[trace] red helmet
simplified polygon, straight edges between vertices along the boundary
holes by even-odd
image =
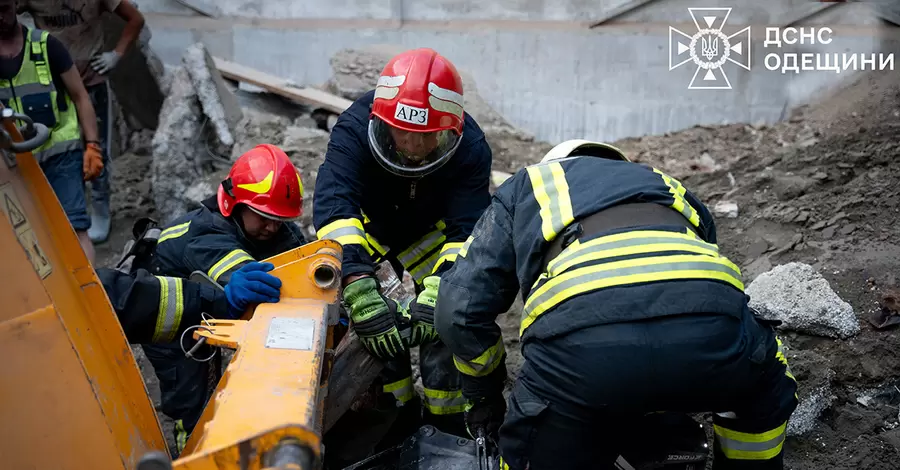
[[[416,177],[430,173],[446,163],[457,149],[462,137],[464,113],[463,88],[460,76],[452,63],[432,49],[420,48],[402,53],[391,59],[383,70],[376,86],[368,130],[369,145],[378,162],[387,170],[398,175]]]
[[[293,220],[302,215],[303,189],[299,171],[295,168],[287,155],[279,147],[269,144],[260,144],[240,156],[233,165],[227,178],[219,185],[217,196],[219,210],[226,217],[230,216],[236,204],[245,204],[253,211],[267,218],[278,220]]]

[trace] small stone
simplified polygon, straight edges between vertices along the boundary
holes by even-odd
[[[758,240],[750,245],[748,252],[748,258],[757,258],[766,252],[769,248],[768,243],[764,240]]]
[[[825,222],[827,221],[820,221],[818,222],[817,222],[810,227],[811,230],[819,230],[825,227],[827,223]]]
[[[844,212],[842,211],[832,217],[827,221],[827,225],[833,225],[841,219],[847,216],[848,215]]]
[[[824,180],[828,178],[828,177],[827,173],[823,172],[815,172],[811,177],[816,180]]]
[[[736,203],[729,201],[719,201],[714,205],[713,209],[713,213],[716,217],[733,218],[738,218],[738,207]]]
[[[832,227],[828,227],[822,231],[822,234],[823,238],[827,239],[831,239],[834,235],[836,231],[835,227],[831,226]]]
[[[840,234],[845,236],[850,234],[855,231],[857,227],[856,225],[851,223],[852,224],[848,224],[841,228],[840,233]]]
[[[810,219],[809,218],[810,214],[808,211],[801,211],[796,217],[793,222],[797,222],[801,223],[805,222]]]

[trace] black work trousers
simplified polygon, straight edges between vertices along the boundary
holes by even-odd
[[[787,421],[797,404],[796,385],[773,329],[756,319],[746,308],[741,319],[726,315],[681,315],[636,322],[600,325],[543,341],[528,341],[523,347],[525,362],[509,398],[507,415],[499,433],[499,445],[503,461],[511,469],[610,468],[625,444],[648,439],[653,433],[631,426],[646,414],[663,411],[680,412],[715,412],[714,470],[782,469],[782,449]]]
[[[203,362],[186,357],[178,342],[170,343],[143,344],[142,348],[154,368],[159,383],[161,394],[161,411],[175,421],[174,439],[177,453],[181,452],[187,440],[200,418],[208,400],[217,385],[218,376],[216,368],[220,361],[221,351],[211,361]],[[195,357],[202,359],[207,358],[214,350],[208,346],[203,346],[195,353]],[[193,346],[193,340],[186,340],[188,347]]]

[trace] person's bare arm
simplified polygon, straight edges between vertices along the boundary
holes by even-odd
[[[114,13],[124,20],[126,24],[114,50],[120,57],[124,56],[130,46],[134,44],[138,37],[145,23],[144,15],[128,0],[120,0],[119,4],[115,9]]]
[[[89,96],[84,86],[80,75],[76,67],[72,66],[65,72],[60,75],[69,94],[75,106],[84,137],[85,141],[99,142],[99,137],[96,114]]]

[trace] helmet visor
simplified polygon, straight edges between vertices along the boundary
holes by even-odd
[[[373,117],[369,122],[368,133],[368,139],[370,147],[379,163],[389,171],[402,176],[422,176],[436,170],[450,159],[460,143],[461,136],[450,129],[431,132],[413,132],[395,128],[389,125],[377,117]]]

